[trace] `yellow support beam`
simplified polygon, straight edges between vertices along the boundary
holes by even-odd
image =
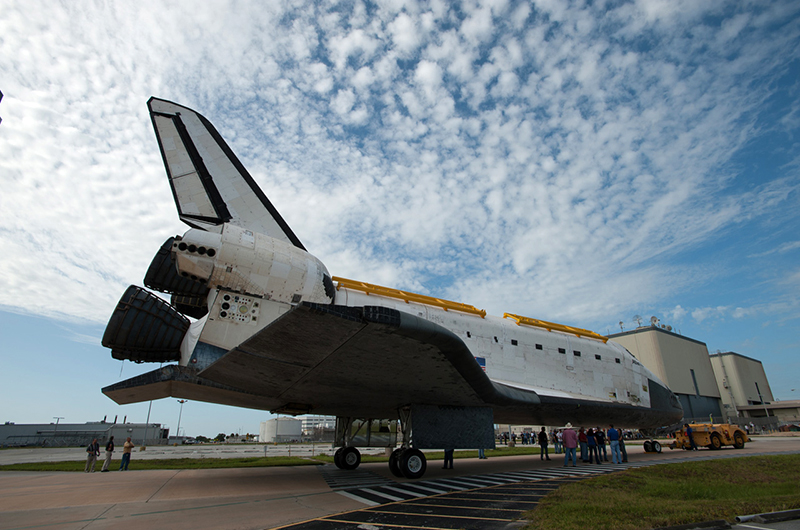
[[[342,287],[359,291],[364,292],[368,295],[373,294],[402,300],[408,303],[413,302],[442,308],[446,311],[451,310],[478,315],[483,319],[486,314],[486,310],[480,310],[471,305],[459,303],[428,296],[407,292],[400,290],[348,279],[337,277],[332,277],[333,281],[337,282],[337,291]]]
[[[589,330],[574,327],[535,319],[508,313],[504,313],[504,318],[509,318],[516,321],[518,325],[526,325],[545,329],[549,331],[557,331],[575,335],[579,337],[587,337],[599,340],[605,343],[608,341],[608,338]]]

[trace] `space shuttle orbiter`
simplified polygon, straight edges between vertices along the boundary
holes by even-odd
[[[150,98],[148,106],[180,218],[192,228],[183,235],[169,238],[157,253],[143,280],[149,289],[171,295],[171,304],[142,287],[130,286],[112,314],[102,341],[115,359],[172,364],[102,389],[120,405],[170,396],[290,414],[310,413],[337,416],[336,464],[345,469],[359,466],[359,446],[395,446],[400,419],[401,448],[394,451],[389,465],[396,475],[417,478],[425,472],[424,448],[494,448],[493,423],[551,425],[600,423],[649,429],[674,424],[684,415],[676,396],[624,348],[591,331],[506,313],[499,318],[469,305],[332,276],[321,261],[309,253],[210,122],[195,111],[168,101]]]

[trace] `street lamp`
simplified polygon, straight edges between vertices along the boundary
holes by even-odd
[[[181,404],[180,408],[178,424],[177,428],[176,437],[180,437],[180,425],[182,413],[182,407],[184,403],[188,401],[189,400],[176,400]]]

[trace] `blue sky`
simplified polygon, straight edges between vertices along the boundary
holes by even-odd
[[[498,315],[510,312],[606,332],[634,328],[633,315],[654,316],[714,350],[734,351],[762,360],[777,399],[797,399],[800,287],[800,149],[800,5],[789,0],[765,3],[669,1],[597,2],[283,2],[255,7],[237,2],[123,2],[64,4],[6,1],[0,16],[0,117],[0,362],[0,421],[85,421],[117,416],[143,422],[147,405],[117,406],[100,393],[101,387],[154,367],[115,362],[98,343],[110,313],[127,284],[139,284],[152,257],[165,238],[186,231],[177,218],[145,103],[153,95],[194,108],[213,122],[308,249],[338,275],[466,302]],[[255,431],[267,414],[190,402],[181,422],[189,435]],[[154,403],[152,420],[176,427],[179,405],[172,399]]]

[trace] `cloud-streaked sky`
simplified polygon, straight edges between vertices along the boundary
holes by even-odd
[[[212,121],[307,248],[337,275],[466,302],[500,315],[506,311],[607,332],[634,328],[633,315],[655,316],[715,350],[734,351],[762,360],[777,398],[792,399],[800,369],[800,168],[800,4],[793,1],[751,2],[640,1],[626,2],[271,2],[66,2],[4,1],[0,15],[0,184],[0,358],[2,362],[1,421],[84,421],[118,413],[143,422],[147,405],[117,406],[99,393],[101,387],[150,368],[115,362],[98,343],[111,310],[128,284],[141,285],[145,270],[162,241],[187,229],[178,221],[145,103],[153,95],[193,108]],[[256,429],[264,414],[198,404],[183,411],[188,435]],[[155,420],[173,425],[178,405],[169,400],[154,404]],[[32,395],[30,402],[12,404],[11,396]]]

